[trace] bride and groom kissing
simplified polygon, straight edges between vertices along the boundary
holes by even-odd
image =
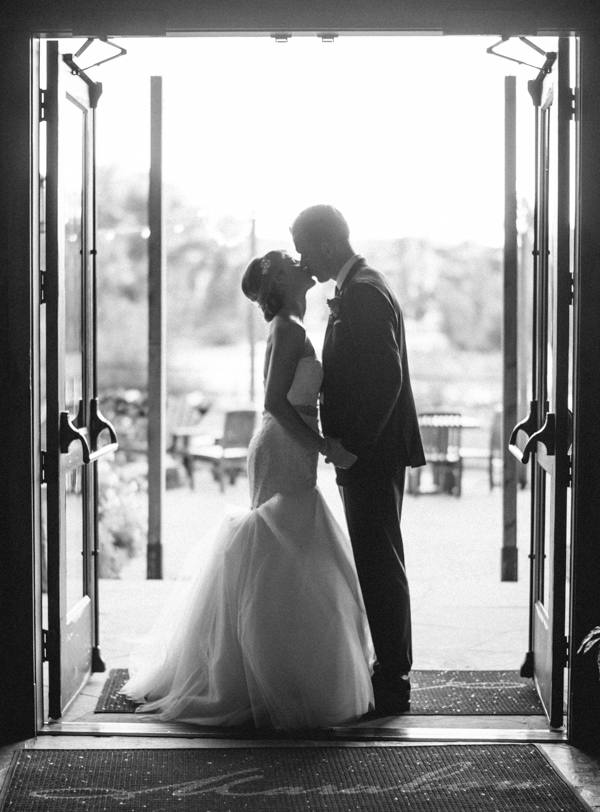
[[[264,362],[265,401],[262,423],[249,448],[247,463],[252,509],[226,518],[216,531],[207,565],[193,575],[186,591],[166,612],[132,661],[131,678],[121,691],[139,704],[138,713],[158,712],[160,718],[213,726],[252,725],[258,728],[307,729],[349,723],[372,711],[379,715],[401,714],[410,710],[411,629],[410,600],[400,523],[406,468],[425,464],[410,380],[402,312],[388,281],[351,248],[349,227],[341,213],[331,206],[317,204],[300,213],[290,229],[300,261],[277,249],[251,262],[242,279],[243,294],[258,304],[270,326]],[[303,325],[307,292],[315,283],[337,280],[320,363]],[[350,537],[341,529],[317,487],[318,454],[334,465]]]

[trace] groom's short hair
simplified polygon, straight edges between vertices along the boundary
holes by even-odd
[[[350,234],[348,223],[339,210],[329,204],[317,204],[304,209],[296,218],[290,229],[294,238],[301,236],[312,240],[317,239],[328,239],[337,242],[348,242]]]

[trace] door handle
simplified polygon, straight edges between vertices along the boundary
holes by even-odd
[[[554,413],[547,413],[545,423],[540,430],[531,435],[523,451],[523,463],[528,462],[530,454],[534,452],[534,448],[538,443],[542,443],[546,448],[548,456],[553,456],[555,452],[556,426]]]
[[[89,461],[94,461],[107,454],[118,449],[118,439],[114,427],[110,421],[103,416],[98,407],[98,398],[92,398],[90,402],[90,427],[89,431],[91,447],[91,452]],[[100,449],[96,449],[98,437],[105,430],[109,431],[110,443],[104,446]]]
[[[67,410],[60,413],[59,433],[60,453],[67,454],[71,443],[76,441],[81,443],[83,464],[87,464],[90,460],[90,450],[84,430],[78,429],[73,423]]]
[[[538,400],[532,400],[530,404],[528,416],[514,427],[509,440],[509,450],[517,459],[520,463],[527,464],[529,457],[529,452],[526,458],[521,450],[516,444],[516,439],[519,431],[523,431],[527,435],[528,439],[527,446],[531,437],[535,432],[537,425],[537,417]]]

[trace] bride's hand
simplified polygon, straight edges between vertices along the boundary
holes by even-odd
[[[336,468],[346,469],[351,467],[357,461],[357,456],[346,450],[342,445],[340,439],[325,437],[325,462],[333,464]]]

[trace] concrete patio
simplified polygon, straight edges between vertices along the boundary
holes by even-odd
[[[502,496],[500,487],[490,491],[485,469],[469,468],[465,471],[462,497],[443,495],[405,496],[403,522],[407,567],[412,593],[415,669],[518,669],[527,650],[529,584],[528,560],[529,490],[518,492],[519,581],[503,584],[500,579],[502,531]],[[109,668],[126,667],[130,649],[152,624],[192,544],[197,544],[220,519],[228,505],[248,508],[248,483],[244,476],[222,494],[206,468],[197,470],[195,491],[184,486],[166,491],[163,548],[163,580],[146,580],[145,556],[131,560],[119,580],[102,579],[100,583],[100,630],[102,654]],[[319,486],[338,520],[345,527],[342,507],[331,467],[324,464],[319,468]]]

